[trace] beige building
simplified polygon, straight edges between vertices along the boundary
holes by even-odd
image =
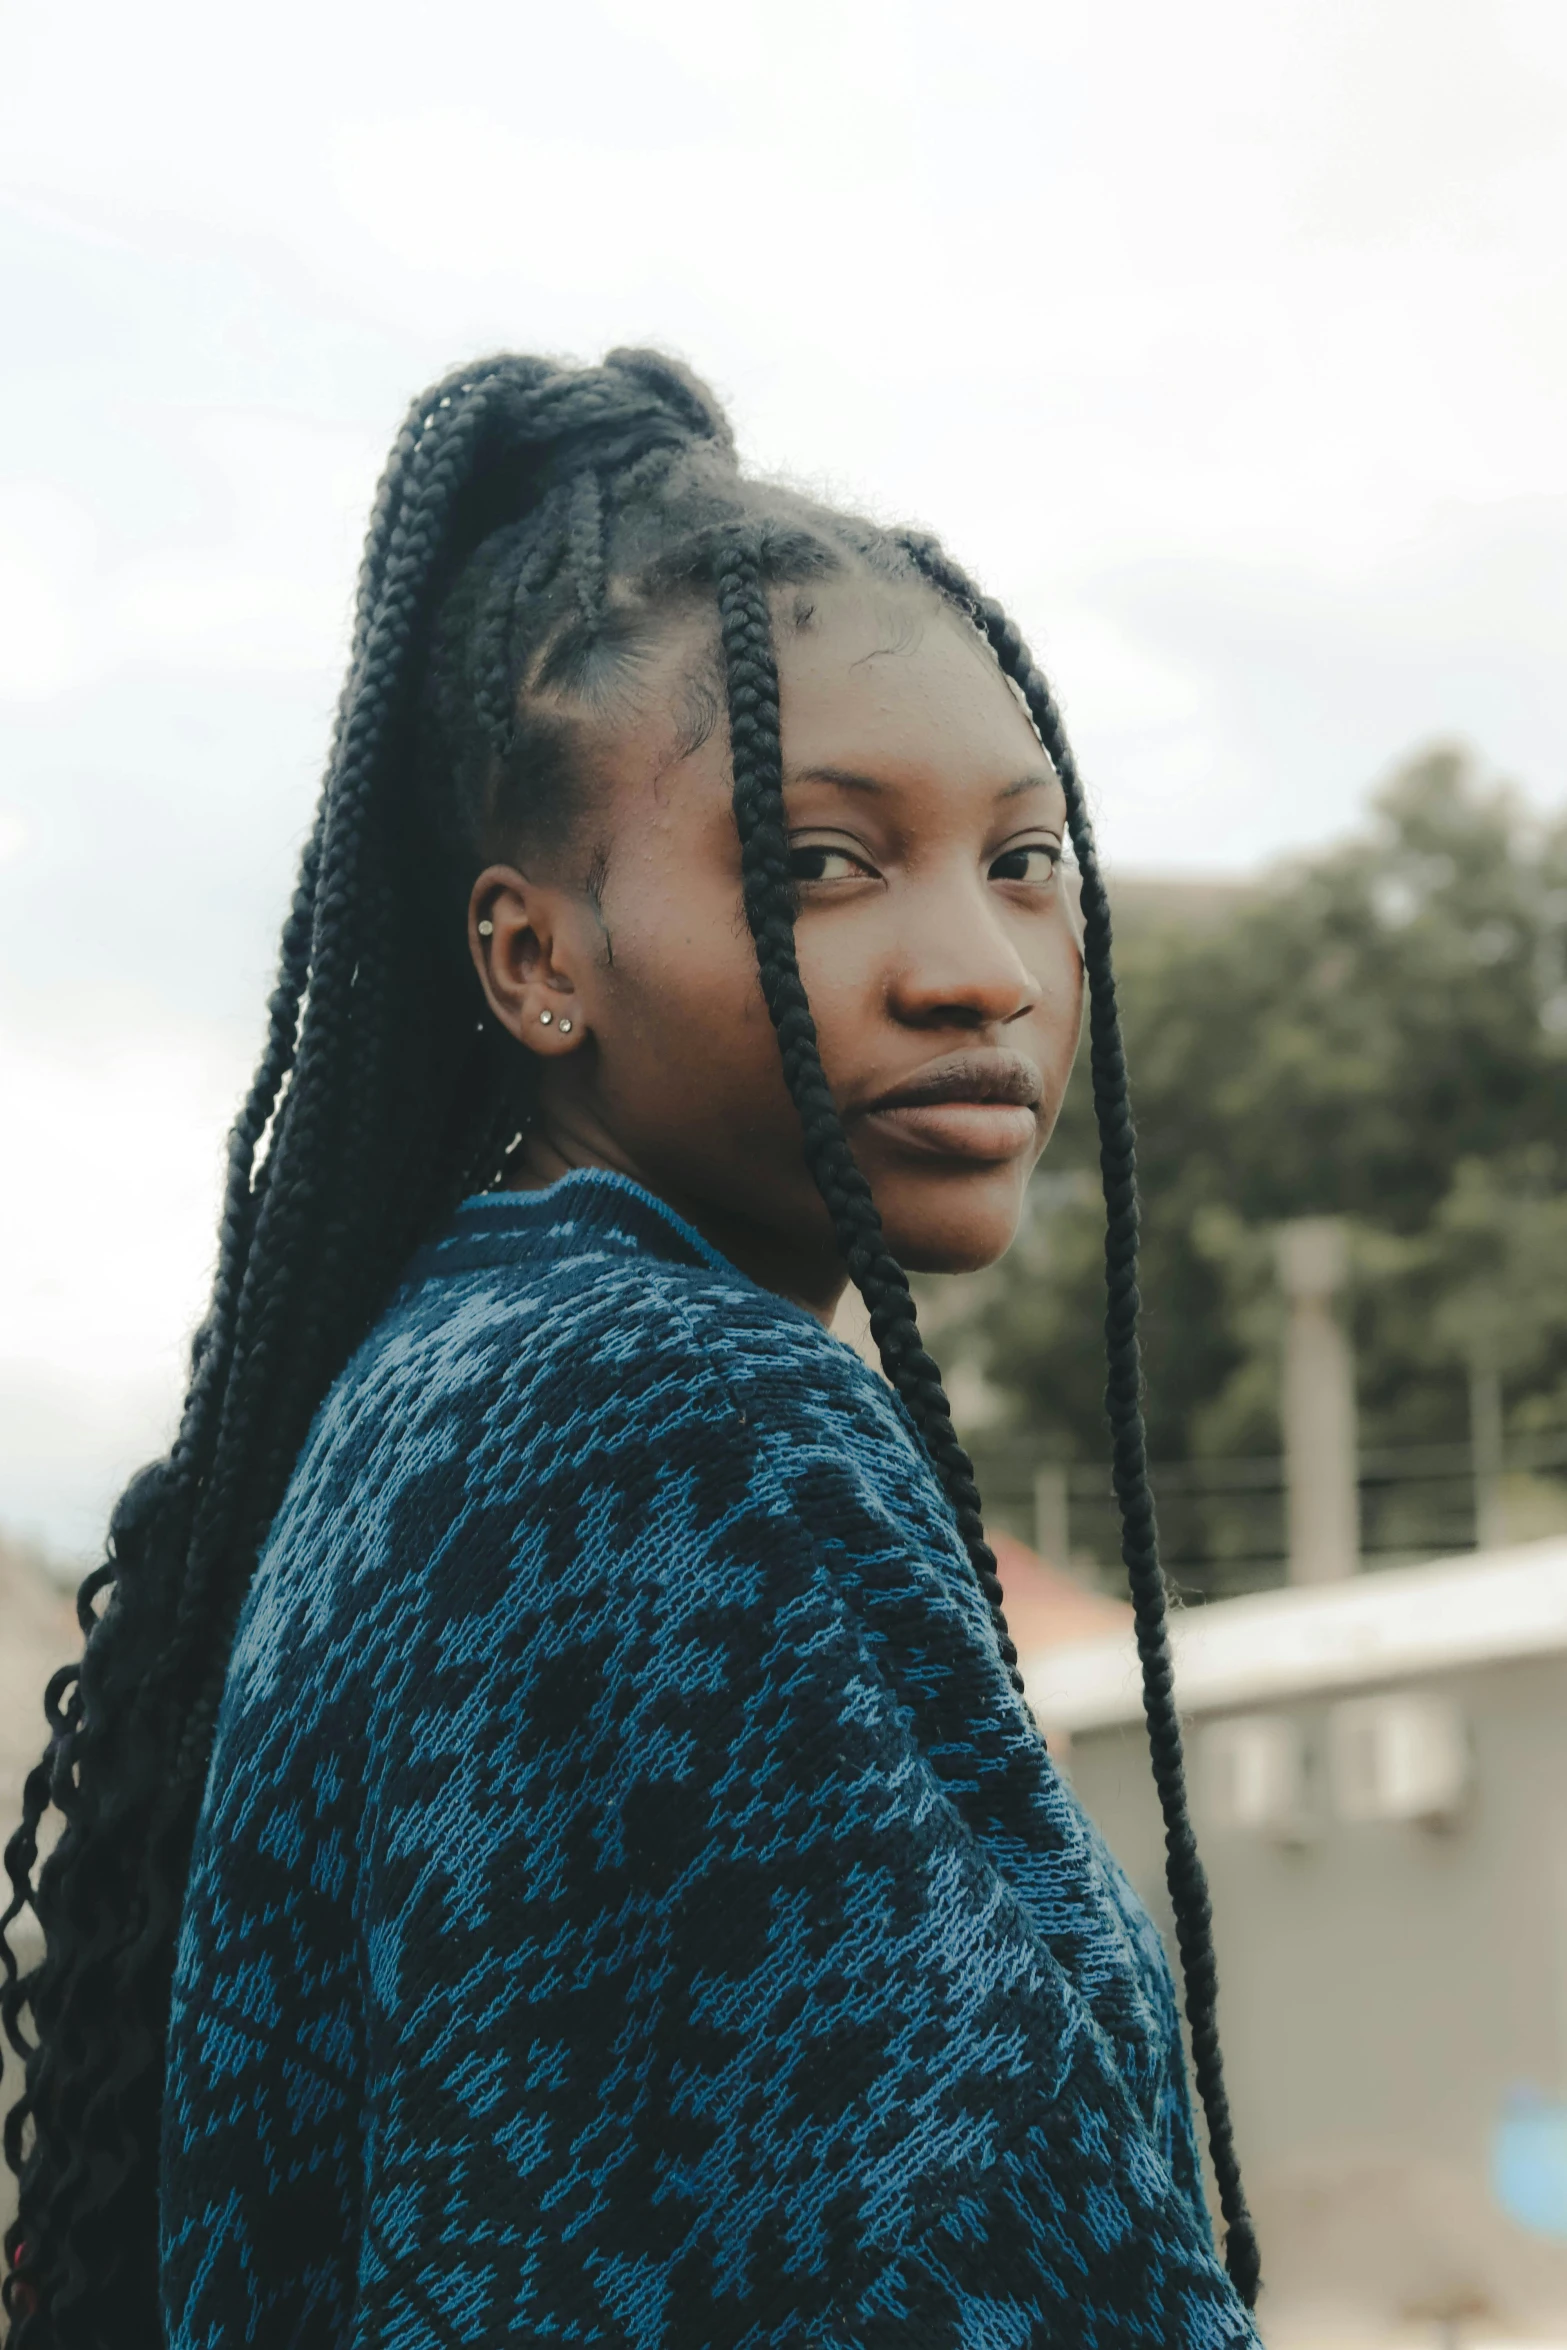
[[[1194,1811],[1213,1890],[1224,2040],[1239,2141],[1270,2281],[1266,2329],[1271,2343],[1567,2341],[1567,1541],[1554,1541],[1212,1604],[1177,1617],[1174,1638]],[[1161,1832],[1144,1743],[1135,1653],[1126,1631],[1023,1654],[1031,1701],[1087,1805],[1156,1915],[1168,1922]]]

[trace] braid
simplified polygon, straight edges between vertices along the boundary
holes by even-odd
[[[1167,1878],[1185,1986],[1194,2068],[1207,2122],[1211,2157],[1226,2229],[1226,2265],[1248,2306],[1254,2306],[1260,2279],[1259,2253],[1239,2171],[1217,2027],[1217,1976],[1208,1885],[1190,1820],[1168,1632],[1166,1583],[1160,1561],[1143,1417],[1137,1267],[1139,1220],[1134,1128],[1114,977],[1110,912],[1083,786],[1057,705],[1019,630],[996,601],[984,596],[933,539],[910,534],[903,542],[919,571],[985,635],[1004,673],[1020,691],[1066,796],[1069,827],[1081,874],[1086,966],[1090,995],[1090,1056],[1105,1201],[1107,1412],[1112,1432],[1113,1476],[1123,1526],[1123,1556],[1132,1597],[1153,1771],[1165,1826]]]
[[[333,792],[327,804],[321,878],[313,909],[311,983],[294,1086],[285,1116],[288,1131],[281,1178],[268,1186],[240,1300],[240,1315],[251,1317],[254,1333],[244,1366],[223,1403],[229,1434],[249,1422],[261,1391],[272,1382],[279,1345],[288,1344],[298,1370],[273,1407],[273,1440],[257,1467],[297,1448],[309,1410],[289,1389],[315,1369],[313,1339],[342,1303],[340,1228],[353,1203],[339,1195],[334,1230],[314,1214],[327,1161],[361,1130],[352,1115],[366,1062],[382,1039],[361,1037],[358,1072],[346,1070],[361,949],[370,953],[374,940],[361,918],[366,889],[364,837],[377,758],[401,697],[395,685],[465,450],[483,416],[483,393],[470,391],[455,410],[433,459],[421,465],[423,443],[413,453],[411,490],[392,530],[379,604],[367,628],[359,666],[361,690],[345,714]],[[235,1555],[248,1552],[255,1517],[270,1514],[271,1492],[246,1510],[253,1455],[219,1430],[224,1466],[204,1490],[170,1643],[169,1667],[176,1671],[208,1619],[212,1582]],[[308,1281],[311,1298],[302,1329],[293,1328],[297,1298]]]
[[[446,705],[443,731],[452,738],[460,732],[464,711],[464,685],[470,688],[472,716],[496,761],[503,765],[512,755],[517,737],[516,644],[520,617],[529,600],[542,592],[569,553],[565,525],[572,494],[561,489],[545,500],[537,516],[496,537],[486,551],[491,567],[489,580],[481,585],[481,606],[470,632],[466,679],[450,646],[432,681]]]
[[[777,678],[767,597],[756,545],[738,537],[723,559],[716,584],[731,728],[735,815],[742,846],[743,903],[756,948],[763,993],[779,1040],[784,1075],[801,1120],[807,1162],[832,1218],[845,1263],[867,1307],[883,1363],[941,1479],[991,1615],[1012,1687],[1021,1694],[1023,1683],[1002,1608],[1002,1591],[994,1554],[985,1539],[979,1494],[971,1463],[957,1437],[938,1368],[922,1344],[907,1277],[887,1246],[869,1186],[853,1157],[822,1068],[815,1029],[797,963],[783,798]]]
[[[568,551],[575,580],[579,610],[590,627],[596,627],[602,618],[606,599],[607,550],[605,544],[605,503],[602,484],[595,469],[586,468],[573,486],[568,533]]]

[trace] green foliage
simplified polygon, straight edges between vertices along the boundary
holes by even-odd
[[[1145,1210],[1144,1295],[1151,1451],[1166,1462],[1277,1451],[1278,1321],[1271,1231],[1284,1218],[1333,1213],[1352,1222],[1354,1317],[1363,1440],[1371,1446],[1464,1438],[1470,1358],[1481,1354],[1502,1373],[1513,1426],[1567,1417],[1567,829],[1542,825],[1507,791],[1483,783],[1462,753],[1441,748],[1409,764],[1377,798],[1364,834],[1186,919],[1179,890],[1134,900],[1117,933],[1121,995],[1137,1115]],[[1027,1226],[1005,1268],[972,1290],[958,1343],[1038,1457],[1102,1459],[1100,1210],[1086,1055],[1036,1185]]]

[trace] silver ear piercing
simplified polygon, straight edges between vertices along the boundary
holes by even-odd
[[[540,1013],[539,1017],[541,1025],[548,1026],[552,1024],[554,1016],[552,1012],[547,1009]]]
[[[563,1018],[559,1023],[560,1032],[563,1036],[572,1032],[573,1024],[569,1018]]]
[[[481,919],[477,925],[477,932],[480,937],[490,937],[493,933],[493,922],[488,919]]]

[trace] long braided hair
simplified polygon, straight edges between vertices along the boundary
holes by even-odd
[[[4,1857],[12,1894],[0,1927],[35,1912],[45,1955],[26,1970],[4,1936],[0,2020],[24,2067],[24,2090],[5,2121],[5,2154],[20,2183],[3,2288],[13,2350],[138,2350],[158,2343],[156,2166],[165,2035],[178,1913],[232,1635],[257,1556],[316,1407],[393,1288],[407,1255],[465,1193],[493,1181],[529,1109],[532,1060],[486,1013],[466,952],[462,913],[473,873],[521,837],[564,837],[571,820],[582,732],[677,604],[717,611],[717,701],[727,705],[746,915],[807,1157],[892,1380],[947,1492],[1015,1689],[1022,1690],[976,1484],[910,1296],[834,1107],[795,954],[773,635],[775,590],[845,569],[916,583],[978,628],[1021,693],[1064,787],[1083,884],[1093,1077],[1107,1200],[1109,1402],[1114,1458],[1195,2064],[1236,2286],[1251,2302],[1259,2273],[1222,2084],[1208,1897],[1188,1818],[1140,1408],[1133,1137],[1112,975],[1109,917],[1081,787],[1053,700],[1015,628],[928,539],[896,536],[740,474],[724,418],[700,383],[659,355],[625,350],[591,370],[505,356],[454,373],[414,404],[393,448],[372,513],[323,793],[289,910],[259,1068],[230,1137],[216,1273],[172,1450],[134,1479],[113,1512],[106,1555],[78,1596],[85,1651],[45,1691],[49,1738]],[[50,1811],[61,1832],[40,1861]]]

